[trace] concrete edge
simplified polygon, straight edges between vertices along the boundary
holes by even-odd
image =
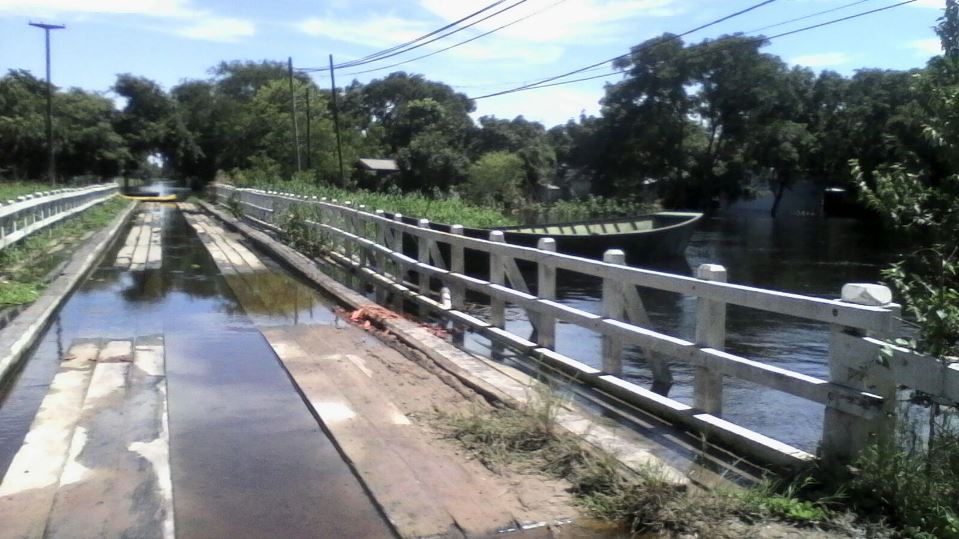
[[[49,283],[41,296],[22,311],[0,331],[0,387],[4,386],[15,373],[26,353],[39,337],[52,317],[75,290],[116,238],[120,230],[130,217],[138,204],[131,204],[105,228],[100,230],[73,253],[58,277]]]
[[[484,360],[462,350],[431,333],[418,324],[404,318],[381,320],[383,327],[402,344],[417,353],[421,354],[452,375],[460,382],[485,398],[515,408],[525,407],[525,403],[516,397],[519,381],[503,374]],[[317,263],[295,250],[277,241],[265,233],[221,211],[202,200],[198,204],[206,211],[216,217],[229,228],[242,234],[260,250],[295,272],[317,285],[343,306],[354,309],[379,305],[320,271]],[[570,429],[570,422],[563,421],[563,428],[573,434],[583,436],[584,443],[615,455],[625,468],[635,471],[640,471],[654,465],[661,469],[664,477],[677,484],[689,484],[688,477],[665,461],[641,449],[633,450],[633,457],[638,453],[640,458],[626,458],[616,446],[621,446],[617,436],[595,436],[589,430],[593,427]],[[503,389],[487,380],[481,371],[495,370],[510,387]],[[577,413],[588,419],[592,414],[576,407]],[[528,387],[523,387],[518,392],[527,392]]]

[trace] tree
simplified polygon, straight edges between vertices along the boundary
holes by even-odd
[[[521,188],[525,177],[524,162],[517,154],[501,151],[496,151],[482,155],[470,168],[467,182],[462,186],[464,196],[478,205],[509,208],[515,206],[522,198]]]
[[[537,185],[546,185],[555,178],[557,163],[556,154],[547,137],[545,128],[539,122],[531,122],[520,116],[510,120],[500,119],[490,116],[484,116],[479,119],[481,129],[473,131],[473,136],[469,146],[471,155],[478,156],[495,151],[502,151],[514,153],[523,160],[524,176],[523,188],[527,195],[532,195]]]
[[[195,161],[201,150],[196,144],[192,134],[187,128],[176,102],[156,83],[148,79],[127,74],[120,74],[112,89],[121,97],[126,99],[126,104],[114,122],[115,129],[127,142],[131,156],[124,168],[124,172],[128,174],[137,171],[150,155],[158,154],[176,171],[183,171],[185,163]]]

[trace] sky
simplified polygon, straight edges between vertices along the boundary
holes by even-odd
[[[155,80],[168,89],[184,80],[209,78],[209,68],[224,60],[292,60],[295,67],[326,66],[330,53],[339,64],[421,36],[490,4],[493,0],[232,0],[0,0],[0,70],[23,69],[44,76],[44,32],[27,24],[31,21],[65,24],[68,28],[51,33],[53,82],[60,87],[78,87],[107,94],[118,73],[131,73]],[[755,0],[526,0],[488,20],[411,52],[357,68],[336,70],[337,85],[342,86],[354,78],[363,82],[403,69],[443,82],[473,98],[563,73],[625,53],[629,47],[664,32],[681,33],[759,2]],[[913,3],[868,16],[774,40],[764,49],[789,63],[850,74],[861,68],[907,69],[921,66],[940,50],[933,28],[946,0],[918,0]],[[622,78],[615,76],[477,100],[475,118],[486,114],[508,119],[521,115],[549,126],[598,112],[605,84]],[[746,32],[825,10],[843,7],[833,12],[764,30],[767,36],[896,3],[902,0],[864,0],[851,7],[852,0],[779,0],[686,37],[687,43],[735,32]],[[388,69],[358,75],[352,72],[384,66],[438,50],[526,16],[525,20],[459,47]],[[326,72],[313,74],[318,85],[330,87]],[[577,76],[601,75],[611,69],[601,68]],[[518,2],[508,0],[483,16]]]

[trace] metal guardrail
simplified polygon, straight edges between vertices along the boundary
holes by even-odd
[[[12,203],[0,206],[0,251],[13,244],[40,230],[107,200],[118,192],[119,188],[115,183],[82,188],[64,189],[22,196]]]
[[[894,423],[896,390],[900,386],[921,390],[937,398],[959,402],[959,365],[887,345],[885,341],[897,337],[899,313],[898,305],[863,305],[727,283],[723,266],[704,264],[690,277],[625,266],[621,251],[608,251],[602,261],[556,253],[553,240],[542,239],[537,249],[503,243],[502,232],[492,230],[488,240],[465,237],[456,225],[450,233],[430,229],[426,219],[414,225],[351,204],[219,185],[215,190],[219,203],[239,208],[244,216],[276,228],[282,226],[277,217],[296,205],[314,210],[308,228],[329,246],[326,254],[375,284],[379,301],[386,301],[387,291],[413,299],[433,310],[533,356],[600,391],[715,438],[741,452],[776,465],[792,467],[815,458],[811,454],[722,419],[723,378],[737,378],[825,405],[821,450],[823,458],[847,463],[877,435],[890,432]],[[828,381],[725,352],[727,304],[830,324]],[[652,330],[636,286],[695,296],[697,307],[695,339],[691,341]],[[694,406],[686,405],[620,378],[622,349],[627,345],[642,347],[656,383],[670,382],[669,363],[683,363],[694,367]],[[555,302],[556,271],[561,269],[602,279],[602,314],[590,313]],[[555,352],[555,325],[558,320],[594,331],[602,337],[602,370]],[[524,309],[535,331],[534,342],[505,331],[505,307],[508,302]],[[489,280],[477,279],[463,271],[466,249],[489,255]],[[491,310],[485,320],[465,313],[466,290],[488,296]],[[527,283],[516,261],[536,264],[536,283]],[[448,293],[446,302],[436,302],[437,291],[429,286],[438,280]],[[891,361],[878,361],[883,346],[893,351]],[[416,246],[416,258],[403,253],[411,240]]]

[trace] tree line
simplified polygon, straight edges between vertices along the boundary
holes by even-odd
[[[456,193],[490,205],[515,206],[528,199],[540,185],[583,186],[596,195],[660,200],[667,207],[701,208],[771,190],[778,200],[798,179],[858,188],[860,176],[869,179],[884,162],[922,162],[944,174],[954,165],[924,137],[924,129],[939,113],[931,103],[937,87],[931,76],[936,58],[925,68],[906,71],[862,69],[849,76],[790,65],[762,49],[768,41],[736,34],[689,44],[666,33],[633,47],[628,55],[614,65],[624,73],[623,80],[606,86],[600,113],[549,128],[520,116],[510,120],[485,115],[474,122],[475,101],[443,83],[400,71],[364,84],[356,81],[338,89],[337,102],[346,175],[340,176],[331,108],[331,93],[300,72],[289,76],[284,62],[226,61],[211,69],[207,79],[184,81],[167,91],[150,79],[121,73],[112,87],[120,107],[104,95],[77,89],[57,89],[54,101],[54,137],[60,175],[131,176],[150,172],[149,156],[161,156],[166,174],[202,185],[222,173],[281,181],[294,175],[335,185],[354,186],[361,179],[350,166],[360,157],[394,158],[401,172],[367,187],[436,193]],[[26,71],[13,70],[0,79],[0,178],[41,178],[44,168],[44,83]],[[291,100],[296,98],[299,148],[294,134]]]

